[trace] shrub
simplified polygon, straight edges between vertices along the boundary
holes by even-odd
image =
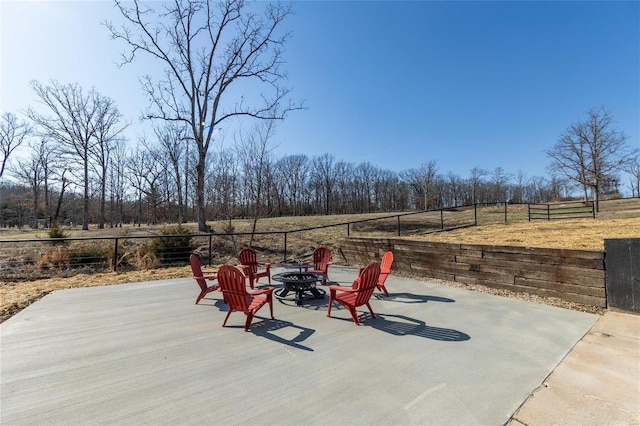
[[[58,225],[54,223],[48,231],[47,233],[50,239],[69,238],[69,234],[65,233],[62,229],[60,229]],[[65,241],[52,241],[52,245],[64,244],[67,242]]]
[[[194,250],[191,233],[187,228],[181,225],[170,227],[164,227],[162,230],[162,235],[153,239],[150,248],[151,253],[155,254],[161,260],[169,262],[188,262],[190,253]]]
[[[69,265],[70,261],[69,251],[67,247],[60,246],[56,246],[44,252],[40,258],[37,263],[38,267],[43,268],[52,268],[50,267],[61,269]]]
[[[78,242],[72,245],[69,252],[71,266],[75,267],[82,266],[88,266],[94,269],[100,269],[107,268],[112,256],[111,249],[106,244],[97,242]]]

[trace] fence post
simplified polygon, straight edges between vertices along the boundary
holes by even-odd
[[[440,212],[440,218],[441,226],[441,230],[444,229],[444,221],[443,214],[443,210],[441,207]]]
[[[401,234],[400,225],[400,215],[398,215],[397,218],[397,234],[399,238]]]
[[[210,232],[209,237],[208,256],[208,263],[206,264],[211,265],[212,263],[212,235]]]
[[[115,243],[114,246],[113,265],[113,271],[116,272],[117,272],[118,254],[118,238],[116,238],[114,239]]]
[[[547,204],[547,216],[549,222],[550,220],[550,206],[551,205]]]
[[[284,232],[284,257],[283,262],[286,262],[287,260],[287,232]]]
[[[350,235],[350,223],[347,223],[347,237],[351,236]]]
[[[474,203],[474,226],[476,226],[478,225],[477,214],[477,203]]]
[[[504,215],[505,223],[509,222],[508,221],[507,216],[507,207],[508,203],[506,200],[504,203]]]
[[[528,208],[528,221],[531,221],[531,207],[530,203],[527,204]]]

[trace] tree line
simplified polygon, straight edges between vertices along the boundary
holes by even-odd
[[[84,121],[66,116],[46,123],[54,130],[58,126],[78,129],[101,128],[100,132],[87,138],[78,146],[61,138],[46,138],[36,131],[39,115],[28,113],[34,120],[33,126],[9,113],[2,116],[2,132],[13,143],[5,145],[5,153],[24,141],[29,152],[6,169],[15,180],[0,187],[0,226],[20,225],[39,226],[37,219],[65,224],[95,224],[98,228],[113,227],[126,223],[142,224],[179,223],[197,220],[197,178],[194,166],[197,162],[197,148],[186,129],[172,122],[155,128],[153,136],[140,138],[134,149],[127,149],[121,130],[125,127],[114,105],[98,94],[89,91],[81,105],[85,108],[93,101],[110,108],[91,105],[92,115],[84,111],[76,115],[92,118]],[[208,220],[225,220],[232,231],[232,219],[300,215],[394,212],[443,208],[480,203],[539,203],[570,198],[578,182],[561,173],[528,177],[522,172],[512,175],[499,166],[490,171],[475,166],[465,178],[451,172],[441,172],[436,161],[428,161],[416,168],[400,171],[386,170],[367,162],[355,163],[342,160],[328,153],[313,158],[303,154],[275,155],[272,142],[275,126],[273,121],[265,121],[235,139],[232,147],[211,153],[205,168],[205,214]],[[82,90],[76,85],[48,86],[73,99],[82,99]],[[618,193],[615,178],[598,182],[600,193]],[[40,84],[34,84],[36,90],[44,90]]]

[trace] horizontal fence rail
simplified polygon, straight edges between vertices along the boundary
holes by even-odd
[[[483,224],[532,220],[532,205],[506,203],[477,204],[380,216],[373,218],[300,228],[284,231],[271,231],[251,232],[137,235],[55,238],[46,237],[27,239],[0,240],[0,282],[10,282],[72,275],[85,272],[128,271],[187,265],[190,253],[197,253],[203,262],[209,265],[233,262],[242,248],[250,246],[256,250],[263,261],[274,263],[308,259],[315,248],[324,244],[336,250],[340,247],[331,247],[332,241],[346,237],[390,236],[397,237],[431,233]],[[308,216],[309,222],[313,224],[314,216]]]
[[[528,204],[528,215],[529,221],[536,220],[543,220],[570,219],[596,217],[594,206],[592,202],[566,202],[568,203],[556,204]]]

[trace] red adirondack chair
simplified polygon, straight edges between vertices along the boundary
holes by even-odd
[[[372,263],[366,267],[355,281],[352,288],[344,287],[333,285],[329,286],[330,294],[327,316],[330,318],[331,308],[334,301],[339,303],[347,309],[348,309],[356,325],[360,324],[356,308],[365,304],[374,319],[375,317],[371,307],[369,301],[376,287],[380,273],[380,265],[377,263]]]
[[[195,303],[198,304],[201,299],[207,294],[217,290],[221,287],[217,283],[212,285],[207,285],[207,280],[212,281],[217,280],[217,271],[202,271],[201,264],[197,255],[191,253],[190,258],[190,263],[193,275],[193,277],[196,281],[200,287],[201,291],[197,298]]]
[[[269,284],[271,284],[270,267],[270,263],[258,263],[256,253],[253,249],[245,248],[239,253],[238,258],[240,264],[249,280],[250,287],[253,289],[255,284],[261,277],[268,277]],[[259,268],[263,268],[265,269],[259,272]]]
[[[320,247],[315,249],[313,253],[313,258],[312,262],[314,265],[313,269],[307,271],[311,272],[323,274],[323,280],[322,284],[325,286],[328,278],[328,267],[332,264],[331,259],[331,254],[330,250],[326,247]]]
[[[267,287],[249,293],[246,288],[246,277],[237,267],[226,265],[222,265],[218,272],[218,279],[224,299],[229,308],[228,312],[222,325],[224,327],[232,311],[241,311],[247,316],[245,324],[245,331],[248,331],[254,316],[261,307],[268,303],[270,308],[271,319],[274,319],[273,312],[273,287]]]
[[[385,282],[389,274],[390,274],[392,265],[394,258],[393,252],[388,251],[384,253],[381,261],[380,274],[378,279],[377,286],[378,290],[383,291],[387,297],[389,294],[385,286]]]

